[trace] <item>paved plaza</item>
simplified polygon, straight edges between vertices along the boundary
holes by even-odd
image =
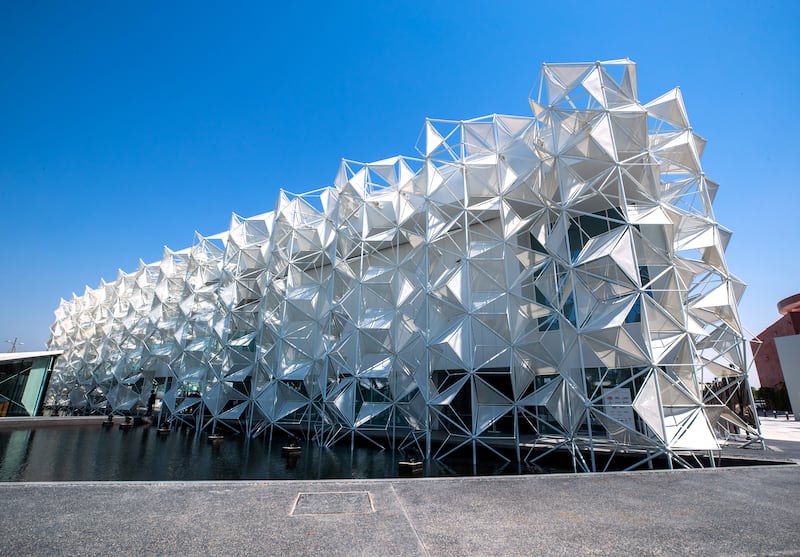
[[[0,519],[0,537],[5,555],[404,555],[705,555],[800,555],[800,464],[690,470],[443,479],[208,482],[11,483],[0,485],[0,493],[7,509]],[[800,461],[800,424],[768,418],[763,421],[768,451],[738,450],[776,460]]]
[[[777,418],[767,417],[761,417],[760,421],[763,435],[766,441],[766,456],[773,458],[786,458],[794,461],[800,464],[800,422],[795,421],[792,414],[788,420],[783,415]]]

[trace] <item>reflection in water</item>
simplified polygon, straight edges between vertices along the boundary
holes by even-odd
[[[285,457],[280,453],[287,440],[275,438],[271,445],[267,440],[230,437],[218,445],[207,444],[204,434],[198,437],[190,430],[177,430],[163,438],[145,426],[122,432],[118,428],[106,429],[99,426],[68,428],[56,428],[33,430],[0,431],[0,481],[107,481],[234,480],[281,479],[386,478],[398,477],[398,461],[404,460],[398,453],[377,450],[372,446],[352,446],[348,443],[328,449],[309,443],[302,444],[302,453],[296,457]],[[473,475],[473,465],[466,459],[462,468],[457,461],[448,460],[447,466],[434,462],[426,462],[424,476]],[[499,463],[494,467],[478,468],[477,473],[482,475],[519,473],[516,466]]]
[[[24,471],[28,457],[28,451],[31,445],[31,441],[34,434],[34,430],[18,430],[0,434],[0,480],[14,480],[14,477],[6,477],[6,470],[11,471]]]

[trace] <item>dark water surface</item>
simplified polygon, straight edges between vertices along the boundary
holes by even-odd
[[[380,450],[373,446],[352,446],[346,440],[331,449],[322,448],[312,443],[304,444],[301,455],[293,461],[282,455],[281,448],[288,439],[276,437],[271,445],[263,438],[228,437],[218,446],[208,445],[205,434],[196,437],[192,430],[178,430],[165,437],[158,436],[154,428],[139,427],[128,431],[120,431],[117,426],[106,430],[99,425],[89,426],[48,428],[8,431],[0,431],[0,481],[150,481],[295,479],[392,478],[400,476],[398,462],[406,459],[396,452]],[[474,469],[471,462],[449,459],[445,464],[430,461],[425,463],[424,476],[439,476],[515,474],[521,472],[515,463],[490,463]]]

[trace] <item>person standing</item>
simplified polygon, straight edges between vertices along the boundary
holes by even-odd
[[[145,415],[147,416],[151,416],[153,411],[153,409],[156,399],[156,393],[155,389],[152,389],[149,397],[147,405],[147,410]]]

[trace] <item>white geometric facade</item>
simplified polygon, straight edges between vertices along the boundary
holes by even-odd
[[[327,445],[359,434],[382,446],[415,447],[426,457],[442,458],[459,449],[485,449],[530,462],[547,449],[568,449],[578,470],[604,469],[616,453],[638,451],[644,461],[659,456],[683,466],[698,465],[694,454],[716,450],[732,430],[758,434],[742,417],[750,402],[742,331],[736,307],[745,287],[726,267],[724,251],[732,233],[715,221],[712,204],[718,185],[705,176],[699,162],[706,142],[691,129],[679,88],[643,105],[637,99],[635,63],[625,59],[599,63],[543,65],[538,97],[530,100],[534,117],[496,115],[464,121],[426,121],[416,158],[396,157],[368,164],[343,161],[333,187],[296,196],[282,191],[272,212],[249,218],[233,217],[229,231],[209,237],[197,236],[192,246],[176,252],[166,248],[162,259],[60,303],[48,348],[62,350],[50,390],[64,404],[89,411],[128,411],[146,402],[154,381],[164,389],[163,415],[197,425],[199,431],[231,427],[255,436],[276,428],[296,431]]]

